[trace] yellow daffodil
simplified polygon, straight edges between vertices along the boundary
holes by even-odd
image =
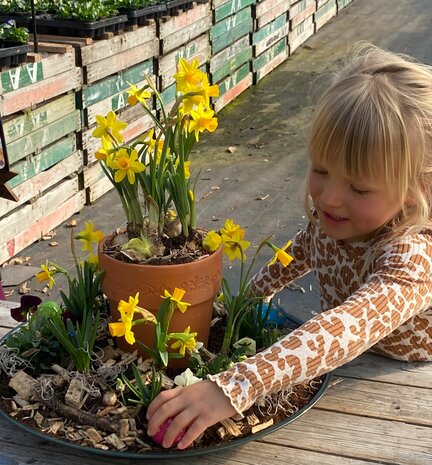
[[[164,296],[161,297],[164,298],[169,298],[172,302],[176,304],[176,305],[182,313],[186,313],[187,307],[191,305],[190,303],[183,302],[182,299],[184,296],[186,292],[185,290],[179,288],[175,288],[173,294],[170,294],[168,290],[164,290]]]
[[[151,128],[145,135],[142,141],[142,143],[148,146],[148,151],[146,152],[150,155],[156,153],[156,160],[159,164],[164,146],[164,136],[162,135],[157,139],[154,138],[154,128]],[[150,158],[147,156],[145,162],[146,164],[150,163]],[[170,154],[170,150],[168,146],[166,153],[167,157]]]
[[[199,63],[197,59],[195,59],[190,63],[181,57],[178,64],[178,72],[173,76],[176,81],[176,87],[178,92],[182,92],[187,93],[191,86],[196,86],[202,80],[205,75],[199,68]]]
[[[231,219],[227,219],[226,218],[224,226],[220,229],[220,233],[221,235],[225,235],[231,237],[234,232],[239,231],[240,231],[241,239],[243,238],[245,233],[244,229],[241,228],[239,224],[233,223],[235,222]]]
[[[108,140],[104,138],[101,139],[102,143],[102,147],[98,148],[95,154],[95,158],[100,161],[102,161],[106,159],[111,153],[113,149],[113,144],[112,146],[111,140]]]
[[[92,133],[93,137],[105,139],[109,141],[113,139],[117,142],[123,142],[123,137],[120,131],[122,131],[128,124],[117,120],[116,114],[112,110],[107,114],[106,118],[100,115],[96,115],[96,120],[98,125],[96,129]]]
[[[132,106],[136,105],[139,101],[141,104],[146,105],[146,100],[151,97],[151,93],[150,92],[145,90],[145,88],[140,89],[135,85],[128,82],[129,86],[131,87],[125,91],[129,94],[128,100],[128,104]]]
[[[181,355],[185,355],[186,349],[190,354],[194,350],[197,344],[195,337],[197,336],[197,332],[190,333],[190,326],[188,326],[183,333],[172,333],[168,335],[168,339],[177,339],[170,347],[173,349],[179,349],[178,351]]]
[[[48,286],[50,289],[54,286],[55,282],[54,278],[53,277],[56,273],[56,269],[50,269],[48,260],[45,265],[41,265],[42,271],[41,271],[36,274],[36,278],[37,278],[39,282],[43,282],[47,280],[48,280]]]
[[[184,162],[184,173],[185,179],[189,179],[190,177],[190,169],[191,161],[188,161]],[[177,159],[175,163],[176,172],[178,169],[178,167],[180,163],[180,161],[177,157]]]
[[[223,235],[221,236],[224,247],[224,252],[227,256],[230,261],[234,261],[237,257],[240,261],[244,261],[245,259],[244,251],[252,244],[248,241],[243,240],[242,230],[238,230],[233,232],[231,236]]]
[[[189,114],[193,108],[201,103],[203,104],[205,108],[210,109],[210,97],[215,97],[219,96],[219,89],[218,85],[210,86],[207,75],[203,77],[201,84],[195,87],[190,86],[188,92],[182,101],[182,110],[184,114]],[[193,94],[195,95],[188,95]]]
[[[99,264],[99,260],[98,255],[93,255],[95,254],[90,253],[87,258],[86,260],[89,264],[93,265],[97,265]]]
[[[286,252],[286,250],[292,243],[292,241],[288,241],[283,248],[279,248],[270,242],[267,242],[269,246],[273,249],[274,253],[274,257],[272,259],[269,263],[269,265],[273,265],[278,259],[281,262],[284,267],[288,266],[294,258]]]
[[[82,251],[92,252],[92,244],[98,244],[102,240],[104,236],[103,232],[99,230],[95,231],[94,226],[92,222],[85,222],[85,230],[82,231],[75,236],[75,238],[83,242]]]
[[[194,202],[195,198],[195,195],[193,191],[191,190],[189,190],[188,193],[189,200],[192,202]]]
[[[205,130],[207,130],[210,132],[214,132],[218,125],[218,121],[216,117],[214,117],[214,111],[206,108],[201,102],[196,109],[191,111],[190,114],[191,120],[188,127],[189,132],[194,132],[197,142],[199,139],[199,134]]]
[[[126,148],[122,148],[118,150],[116,155],[114,159],[109,161],[108,164],[112,169],[116,171],[114,178],[115,182],[120,183],[127,176],[128,180],[130,184],[135,184],[135,173],[141,172],[145,170],[145,165],[138,160],[138,153],[136,150],[132,150],[129,152]]]
[[[127,342],[132,345],[135,341],[135,337],[132,330],[134,314],[139,313],[143,315],[147,312],[151,314],[154,319],[154,316],[150,312],[138,306],[139,300],[139,293],[136,293],[135,297],[130,296],[127,302],[121,299],[118,305],[118,310],[120,313],[120,320],[117,322],[109,323],[109,328],[110,334],[114,337],[120,337],[124,336]],[[135,322],[139,323],[139,321]]]
[[[217,250],[220,246],[222,242],[222,238],[221,237],[218,233],[213,230],[208,232],[204,238],[203,243],[203,247],[210,252],[213,252]]]

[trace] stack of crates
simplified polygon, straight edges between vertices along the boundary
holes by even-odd
[[[316,11],[316,0],[291,0],[291,4],[289,12],[289,20],[290,26],[289,28],[288,43],[291,54],[310,37],[314,34],[315,30],[314,20],[313,16]]]

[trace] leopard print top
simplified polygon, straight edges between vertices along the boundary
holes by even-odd
[[[332,239],[325,235],[318,225],[309,224],[307,228],[297,234],[289,251],[295,259],[286,269],[278,262],[271,266],[266,265],[252,280],[252,289],[258,295],[271,296],[289,283],[314,269],[320,284],[322,313],[316,316],[266,350],[235,365],[227,371],[208,377],[215,382],[230,399],[233,406],[239,413],[249,408],[256,400],[269,394],[329,372],[353,359],[373,346],[373,351],[395,359],[411,361],[432,361],[432,230],[392,239],[367,266],[364,261],[372,243],[366,241],[347,244]]]

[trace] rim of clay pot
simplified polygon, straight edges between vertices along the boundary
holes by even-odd
[[[113,261],[117,262],[119,267],[123,265],[128,267],[133,266],[140,267],[144,266],[151,270],[152,269],[156,270],[161,268],[161,266],[169,266],[169,268],[173,270],[181,268],[183,270],[188,267],[192,267],[198,262],[202,262],[214,256],[221,255],[223,254],[223,247],[219,247],[216,251],[191,262],[178,264],[156,265],[147,264],[143,265],[144,264],[135,263],[123,262],[114,258],[108,254],[104,252],[104,247],[109,238],[107,238],[100,242],[98,248],[99,253],[104,255],[104,259],[108,261]]]
[[[278,430],[299,418],[318,402],[327,390],[332,377],[332,373],[327,373],[324,377],[322,384],[317,392],[306,405],[293,414],[278,423],[256,433],[250,435],[225,442],[218,445],[205,448],[187,449],[183,450],[173,449],[168,449],[164,451],[146,452],[125,452],[110,450],[103,450],[79,445],[47,435],[10,417],[6,412],[0,409],[0,416],[4,418],[14,425],[54,445],[63,446],[74,449],[81,453],[86,453],[109,457],[138,459],[142,460],[149,459],[167,459],[171,458],[176,459],[183,457],[189,457],[203,455],[238,446],[261,438]],[[0,338],[0,346],[8,336],[18,330],[21,324]],[[296,318],[289,316],[296,327],[300,326],[302,322]]]

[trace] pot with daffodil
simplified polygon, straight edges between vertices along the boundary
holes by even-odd
[[[130,105],[140,105],[153,121],[154,127],[131,143],[123,143],[123,132],[127,125],[118,119],[112,110],[105,116],[97,116],[97,126],[92,135],[100,139],[101,145],[95,154],[104,173],[112,183],[117,192],[126,216],[126,227],[102,241],[99,248],[99,264],[104,273],[102,288],[108,299],[114,320],[122,319],[117,305],[139,292],[141,305],[156,315],[166,292],[173,294],[176,288],[184,290],[189,305],[188,310],[172,317],[170,331],[181,332],[190,327],[200,341],[206,344],[209,332],[213,300],[220,288],[222,275],[222,249],[207,250],[202,246],[206,232],[197,226],[197,215],[195,203],[195,189],[197,178],[193,173],[190,156],[193,147],[204,131],[215,132],[218,123],[210,104],[210,98],[218,95],[218,87],[210,85],[207,75],[199,69],[197,59],[190,63],[180,58],[177,72],[174,76],[177,88],[177,98],[172,108],[168,111],[153,82],[146,76],[146,84],[141,89],[132,84],[128,90]],[[147,339],[152,337],[152,331],[145,325],[141,325],[137,339]],[[152,98],[158,103],[159,111],[152,110]]]

